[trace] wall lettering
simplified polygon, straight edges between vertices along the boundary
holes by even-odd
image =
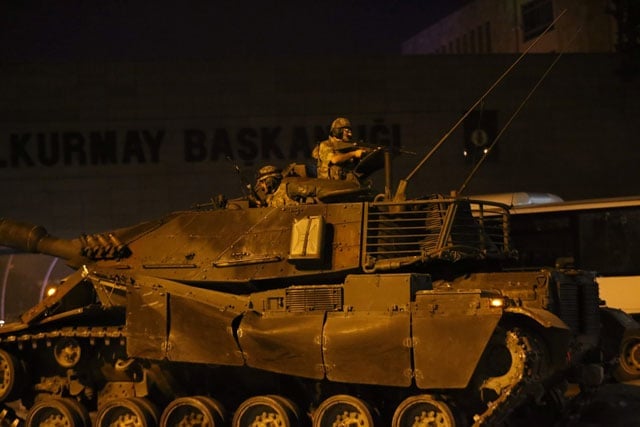
[[[0,168],[16,168],[40,166],[73,166],[127,164],[135,163],[140,164],[160,162],[160,150],[165,137],[165,130],[130,130],[123,132],[110,131],[72,132],[53,132],[13,133],[9,135],[8,151],[0,155]]]
[[[296,161],[305,161],[311,158],[311,153],[316,144],[327,136],[328,130],[326,126],[305,126],[295,125],[290,127],[278,126],[199,128],[188,128],[180,130],[150,129],[63,131],[44,132],[40,131],[9,133],[4,144],[0,140],[0,169],[15,168],[127,165],[159,164],[163,161],[193,163],[216,162],[231,159],[251,166],[269,162],[279,164]],[[381,120],[377,120],[371,125],[362,125],[354,129],[356,139],[371,145],[384,145],[401,146],[400,124],[386,124]],[[182,152],[181,158],[173,154]]]

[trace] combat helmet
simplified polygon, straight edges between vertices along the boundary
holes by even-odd
[[[271,165],[267,165],[259,169],[257,179],[257,187],[264,185],[263,190],[267,193],[271,193],[276,190],[282,180],[282,170],[275,166]]]
[[[257,179],[259,180],[263,180],[268,178],[269,177],[281,178],[282,174],[282,173],[281,169],[275,166],[271,165],[267,165],[259,169]]]
[[[342,117],[338,117],[332,122],[330,131],[330,135],[334,136],[335,137],[340,137],[342,134],[342,129],[347,128],[351,128],[351,122],[347,119]]]

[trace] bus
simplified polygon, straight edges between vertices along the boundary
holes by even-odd
[[[618,198],[596,199],[577,201],[556,201],[549,203],[513,203],[510,210],[511,238],[512,246],[519,252],[518,267],[535,268],[545,266],[573,267],[596,272],[600,290],[600,297],[609,307],[621,309],[635,318],[640,319],[640,196]],[[528,200],[525,196],[520,200]]]

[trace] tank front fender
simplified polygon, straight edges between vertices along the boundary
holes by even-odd
[[[545,343],[549,351],[550,363],[557,369],[561,369],[572,360],[576,363],[580,358],[577,354],[573,354],[571,347],[572,333],[570,328],[564,321],[554,314],[548,311],[542,309],[518,307],[508,307],[505,311],[505,315],[523,316],[534,322],[534,325],[528,325],[536,330]],[[567,358],[569,353],[573,355]]]
[[[417,293],[415,306],[412,315],[412,326],[414,374],[416,385],[422,389],[441,388],[463,388],[467,386],[494,331],[503,316],[503,308],[491,306],[489,298],[483,296],[480,290],[470,290],[468,291],[422,291]]]
[[[545,328],[552,328],[563,329],[569,331],[569,328],[565,322],[557,316],[551,312],[546,310],[533,308],[515,307],[507,307],[504,312],[515,314],[523,315],[530,318]]]

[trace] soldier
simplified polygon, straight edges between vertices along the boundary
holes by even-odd
[[[313,151],[312,155],[317,161],[317,178],[345,180],[358,180],[351,171],[367,150],[357,146],[354,142],[350,142],[353,136],[350,120],[341,117],[334,120],[332,123],[328,139],[319,143]]]
[[[249,197],[253,207],[261,207],[282,207],[299,204],[299,202],[291,198],[288,193],[288,184],[283,181],[283,174],[282,170],[272,165],[268,165],[261,168],[258,172],[257,181],[253,189],[253,194]]]
[[[258,172],[257,181],[253,189],[254,196],[253,198],[257,206],[265,206],[269,205],[274,194],[280,185],[282,178],[282,171],[274,165],[268,165],[261,168]]]

